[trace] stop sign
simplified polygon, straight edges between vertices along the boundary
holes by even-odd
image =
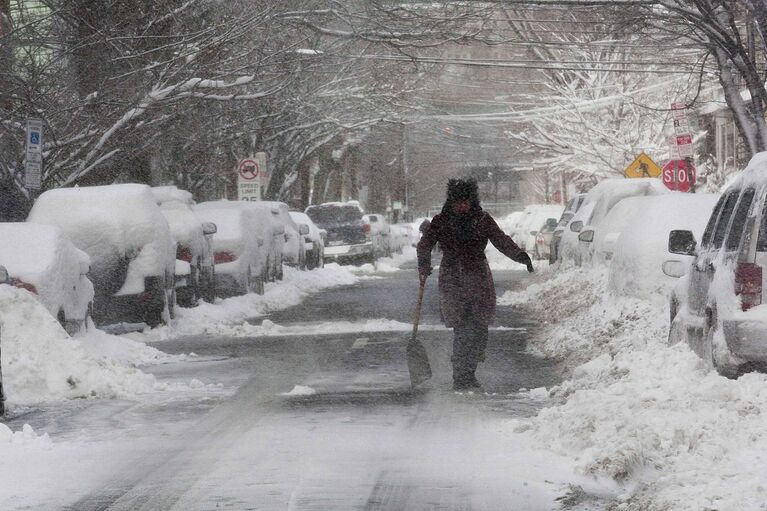
[[[662,167],[662,176],[663,182],[671,191],[690,192],[695,184],[696,180],[696,173],[694,165],[686,160],[670,160]]]

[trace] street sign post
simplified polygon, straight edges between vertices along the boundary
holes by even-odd
[[[623,174],[628,178],[647,178],[660,176],[662,171],[660,167],[645,153],[641,152],[632,163],[628,165]]]
[[[671,105],[674,129],[674,135],[670,136],[667,140],[669,147],[670,159],[673,160],[693,157],[694,153],[694,149],[689,118],[688,120],[686,105],[679,103],[672,103]]]
[[[39,191],[42,186],[42,128],[43,124],[41,119],[31,118],[27,119],[26,130],[26,142],[24,183],[26,188],[29,190]]]
[[[266,153],[262,152],[255,153],[254,159],[258,165],[259,171],[259,175],[258,177],[262,190],[265,190],[268,186],[270,178],[270,174],[268,170],[267,159]]]
[[[261,200],[261,181],[259,178],[260,168],[257,162],[254,158],[247,158],[240,161],[237,168],[237,176],[238,184],[237,188],[238,194],[238,200],[243,201],[257,201]]]
[[[696,182],[696,170],[694,165],[690,159],[677,159],[673,160],[669,160],[663,167],[662,179],[665,186],[673,191],[688,192],[692,191]]]

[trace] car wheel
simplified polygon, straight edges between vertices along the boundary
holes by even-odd
[[[152,299],[143,305],[143,320],[149,327],[153,328],[163,323],[164,319],[164,313],[167,307],[168,296],[165,291],[164,286],[158,290],[155,291],[155,294]]]
[[[726,363],[719,358],[714,347],[714,337],[720,332],[721,326],[718,322],[717,310],[715,306],[706,309],[706,317],[704,325],[702,355],[706,362],[721,375],[730,378],[736,378],[739,373],[739,367]]]

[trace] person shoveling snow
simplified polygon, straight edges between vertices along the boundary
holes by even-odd
[[[530,256],[502,231],[490,214],[481,209],[476,180],[450,179],[447,188],[447,198],[442,210],[423,231],[423,235],[417,246],[419,276],[422,283],[431,272],[431,251],[438,242],[443,252],[439,273],[440,309],[445,325],[454,329],[453,355],[452,359],[454,389],[459,390],[481,387],[475,375],[478,364],[483,361],[488,338],[488,327],[495,315],[496,295],[492,276],[485,254],[488,240],[502,253],[516,262],[526,265],[529,272],[534,271]]]

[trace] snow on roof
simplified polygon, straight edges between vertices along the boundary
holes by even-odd
[[[327,207],[353,207],[358,208],[360,212],[365,213],[360,204],[358,200],[351,200],[347,202],[327,202],[319,204],[311,205],[306,208],[307,211],[312,208]]]
[[[103,186],[65,188],[46,191],[36,200],[27,220],[33,222],[59,226],[74,245],[90,254],[93,266],[117,254],[124,254],[132,250],[137,250],[152,242],[169,243],[170,235],[168,224],[157,205],[149,187],[141,184],[119,184]]]
[[[163,202],[160,207],[163,215],[168,222],[173,239],[177,242],[187,245],[203,239],[202,223],[188,204],[176,201],[169,202]]]
[[[190,205],[194,203],[192,193],[185,190],[181,190],[175,186],[160,186],[151,188],[152,193],[159,205],[170,202],[181,202]]]
[[[728,190],[732,188],[742,188],[750,186],[755,186],[763,184],[767,184],[767,152],[761,152],[754,155],[744,170],[737,174],[733,181],[727,187]]]
[[[208,202],[201,203],[195,206],[195,211],[201,220],[215,223],[217,227],[217,231],[214,237],[214,241],[218,242],[223,240],[234,241],[242,239],[243,235],[246,211],[239,202],[221,201]]]
[[[633,178],[631,179],[621,178],[603,180],[589,191],[585,202],[595,204],[593,211],[588,221],[589,224],[596,225],[604,218],[613,206],[623,199],[634,196],[658,195],[671,193],[658,178]]]
[[[62,237],[61,230],[53,226],[29,223],[0,223],[0,264],[6,267],[12,276],[20,276],[20,273],[29,274],[42,274],[53,268],[59,249]]]
[[[679,229],[692,231],[696,239],[700,241],[705,226],[718,199],[719,194],[693,194],[674,192],[666,195],[638,197],[634,197],[623,200],[616,207],[614,213],[622,212],[628,225],[621,233],[616,241],[609,272],[609,286],[612,292],[621,295],[639,296],[665,304],[670,290],[679,280],[663,275],[662,266],[665,261],[671,259],[684,259],[684,256],[672,256],[668,251],[668,237],[671,230]]]

